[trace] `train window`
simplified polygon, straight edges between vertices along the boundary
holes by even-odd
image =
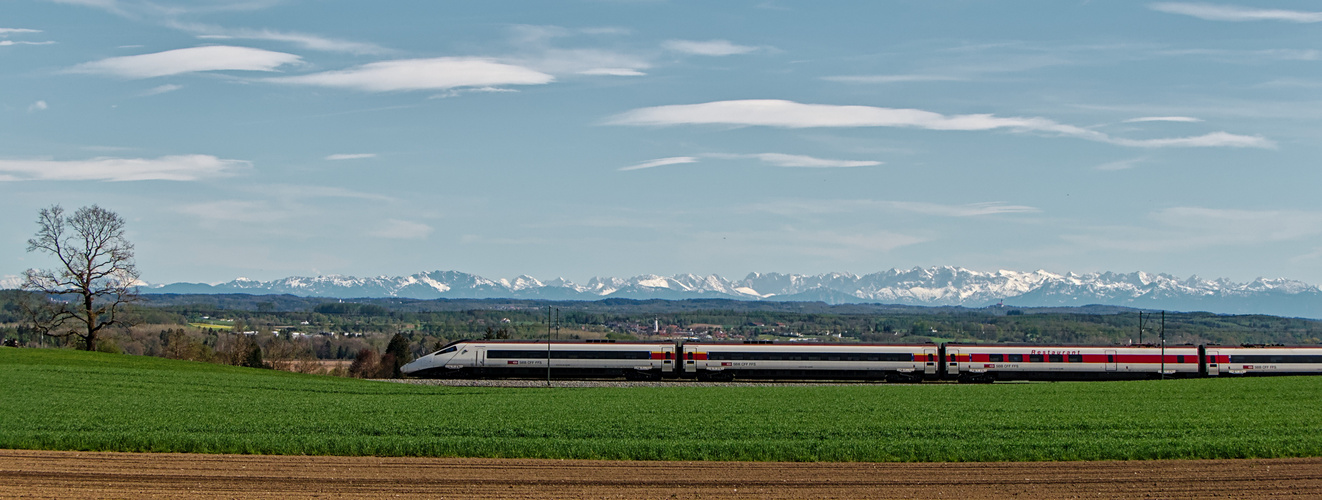
[[[459,348],[453,346],[442,350],[435,353],[432,354],[434,355],[439,355],[454,352]]]
[[[671,352],[665,352],[664,358],[668,360],[673,358],[672,357],[673,353]]]
[[[1044,361],[1044,356],[1041,354],[1030,354],[1028,358],[1029,362],[1035,362],[1039,363]]]
[[[1048,362],[1056,363],[1063,362],[1063,355],[1057,354],[1048,354]]]
[[[989,357],[989,362],[1004,362],[1004,354],[989,354],[988,359]]]
[[[1008,362],[1023,362],[1024,359],[1022,354],[1008,354]]]
[[[694,359],[694,353],[690,351],[690,352],[687,353],[687,359],[691,360]]]
[[[1182,355],[1177,355],[1176,358],[1176,363],[1181,363],[1181,364],[1185,362],[1184,359],[1185,357]]]
[[[1067,357],[1068,362],[1075,363],[1081,363],[1083,360],[1081,354],[1071,354]]]
[[[1107,355],[1107,359],[1108,363],[1114,363],[1115,361],[1115,356],[1113,355]]]

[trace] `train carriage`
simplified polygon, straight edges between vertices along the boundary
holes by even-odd
[[[944,345],[945,378],[969,382],[990,382],[998,380],[1107,380],[1153,378],[1162,376],[1177,377],[1190,377],[1199,375],[1201,371],[1199,347],[1190,345],[1168,346],[1163,350],[1160,346],[1096,346],[977,344],[951,344]]]
[[[1200,346],[1186,345],[1162,347],[1150,345],[1102,346],[985,344],[950,344],[782,343],[759,341],[736,343],[665,341],[618,342],[605,340],[541,341],[519,340],[472,341],[457,341],[401,367],[408,376],[437,378],[450,377],[541,378],[549,375],[559,378],[576,377],[650,379],[685,377],[707,380],[760,379],[858,379],[909,382],[941,379],[975,382],[1026,380],[1099,380],[1238,375],[1322,375],[1322,346]]]
[[[900,345],[872,344],[828,344],[806,343],[777,344],[766,342],[730,343],[707,343],[687,342],[682,345],[684,375],[708,380],[757,379],[864,379],[915,382],[938,375],[938,347],[934,344]]]
[[[1322,347],[1309,346],[1255,345],[1231,346],[1206,345],[1204,354],[1205,372],[1207,376],[1241,375],[1255,376],[1268,375],[1310,375],[1322,374]]]
[[[656,379],[675,375],[676,344],[671,342],[559,341],[457,341],[434,353],[422,357],[402,367],[401,371],[409,376],[432,377],[476,376],[481,377],[545,377],[548,373],[548,364],[552,377],[623,377],[633,379]]]

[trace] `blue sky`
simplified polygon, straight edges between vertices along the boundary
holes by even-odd
[[[40,207],[98,204],[126,217],[144,280],[155,283],[328,274],[397,275],[442,268],[498,278],[527,273],[542,279],[692,273],[740,277],[749,272],[872,272],[897,267],[952,265],[980,270],[1145,271],[1247,280],[1263,275],[1322,283],[1322,70],[1322,13],[1314,2],[1293,1],[1241,3],[1004,1],[792,2],[567,1],[561,2],[4,0],[0,42],[0,276],[52,265],[46,257],[24,252]]]

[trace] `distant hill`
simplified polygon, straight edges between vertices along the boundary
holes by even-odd
[[[829,304],[872,303],[924,306],[983,307],[1001,302],[1014,307],[1065,307],[1091,304],[1180,311],[1206,311],[1227,314],[1266,314],[1294,317],[1322,318],[1322,289],[1296,280],[1260,278],[1249,283],[1236,283],[1225,279],[1207,280],[1195,276],[1184,279],[1165,274],[1123,273],[1056,274],[1044,271],[1026,272],[1006,271],[982,272],[956,267],[935,267],[885,271],[863,275],[832,273],[817,275],[753,273],[740,280],[685,274],[672,276],[644,275],[627,278],[593,278],[583,285],[560,279],[544,282],[530,276],[495,280],[456,271],[434,271],[406,276],[361,278],[344,276],[291,277],[268,282],[241,278],[221,284],[181,283],[143,287],[144,294],[240,294],[346,298],[594,300],[610,298],[646,300],[725,299],[748,301],[823,302]]]

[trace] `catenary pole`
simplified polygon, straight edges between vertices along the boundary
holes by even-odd
[[[1166,342],[1164,334],[1164,321],[1165,311],[1163,310],[1161,314],[1160,330],[1159,328],[1161,343],[1161,356],[1162,360],[1161,369],[1161,377],[1164,381],[1165,369]]]
[[[548,304],[547,319],[547,383],[549,388],[552,384],[551,379],[551,318],[552,307]]]

